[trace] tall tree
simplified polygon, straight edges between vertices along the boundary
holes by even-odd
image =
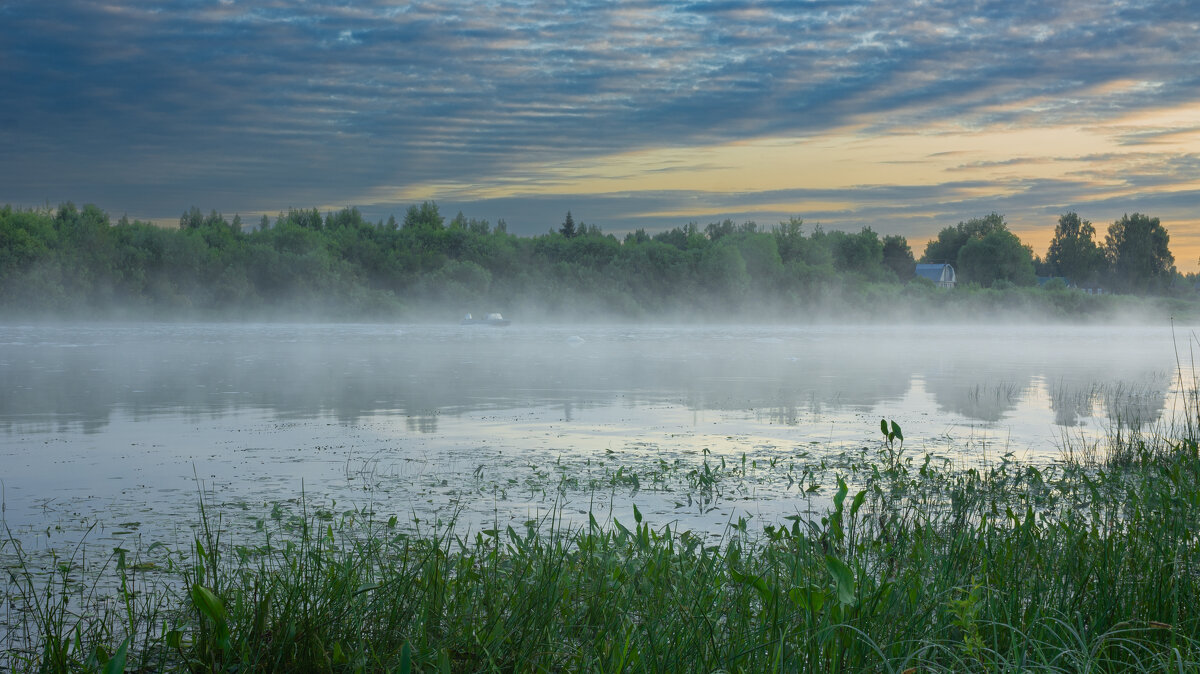
[[[1168,247],[1169,235],[1158,219],[1138,213],[1126,215],[1109,226],[1105,242],[1105,251],[1112,268],[1112,278],[1118,288],[1129,291],[1140,292],[1161,289],[1170,278],[1174,270],[1174,258]]]
[[[1032,285],[1037,283],[1033,265],[1031,248],[1022,244],[1016,235],[1006,230],[995,230],[981,238],[971,237],[959,252],[956,265],[959,278],[965,281],[978,283],[986,287],[991,287],[999,281],[1005,281],[1017,285]]]
[[[777,248],[782,260],[786,262],[802,257],[803,252],[806,242],[803,232],[803,219],[793,216],[786,221],[781,221],[778,226],[772,229],[772,233],[776,239]]]
[[[41,212],[16,210],[7,205],[0,209],[0,283],[8,275],[23,269],[37,260],[49,255],[55,243],[55,233],[47,215]]]
[[[835,268],[841,271],[852,271],[867,274],[881,265],[883,258],[883,245],[874,231],[868,227],[863,227],[859,234],[852,234],[841,232],[831,232],[833,243],[833,257]]]
[[[180,216],[180,229],[198,229],[204,225],[205,219],[201,210],[197,206],[192,206]]]
[[[711,241],[715,242],[719,240],[723,237],[734,233],[736,229],[736,225],[732,220],[728,218],[719,223],[711,223],[703,230]]]
[[[914,255],[905,237],[900,235],[891,235],[883,237],[882,264],[890,270],[902,281],[906,281],[914,276],[915,268],[915,260]]]
[[[1047,253],[1046,261],[1052,266],[1058,275],[1064,276],[1076,283],[1087,283],[1094,282],[1102,272],[1106,262],[1104,252],[1094,240],[1095,229],[1091,222],[1080,218],[1076,212],[1072,211],[1064,214],[1060,217]]]
[[[577,234],[575,223],[570,211],[568,211],[562,225],[558,231],[566,238],[574,238]]]
[[[1007,230],[1007,226],[1002,215],[994,212],[986,216],[961,222],[953,227],[948,227],[939,232],[938,238],[928,242],[921,261],[925,263],[945,263],[956,264],[960,250],[972,239],[982,239],[994,232]]]
[[[723,302],[736,302],[742,300],[749,290],[751,279],[747,271],[746,263],[737,246],[731,238],[710,247],[701,255],[698,268],[699,275],[710,292],[712,297]]]
[[[623,243],[628,244],[639,244],[649,242],[651,239],[649,234],[642,228],[638,228],[636,231],[627,233],[624,239]]]
[[[443,230],[444,217],[440,213],[436,203],[431,201],[425,201],[420,206],[412,205],[407,209],[403,222],[403,228],[410,229]]]

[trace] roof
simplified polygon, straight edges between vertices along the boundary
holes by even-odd
[[[938,263],[936,264],[917,264],[915,270],[915,275],[935,281],[941,281],[944,269],[952,266],[945,263]]]

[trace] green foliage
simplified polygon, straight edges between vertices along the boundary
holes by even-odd
[[[564,317],[625,316],[755,318],[823,314],[845,318],[949,316],[952,312],[970,313],[972,307],[1075,316],[1112,306],[1108,299],[1008,293],[1002,301],[978,291],[1033,285],[1031,255],[996,213],[945,229],[926,248],[924,259],[951,255],[963,284],[953,292],[933,293],[912,276],[914,260],[906,239],[895,234],[881,238],[870,227],[853,234],[805,226],[797,217],[762,232],[756,223],[726,220],[700,227],[696,222],[652,235],[638,229],[622,241],[568,215],[563,230],[532,237],[509,236],[504,220],[494,224],[458,213],[447,226],[433,201],[407,208],[401,227],[394,218],[372,224],[355,207],[324,214],[315,209],[291,209],[246,228],[239,218],[191,207],[181,215],[179,229],[121,218],[115,225],[97,207],[64,204],[55,210],[0,209],[0,311],[10,314],[110,317],[114,315],[270,318],[298,313],[328,317],[389,318],[418,314],[445,319],[469,312],[523,308]],[[1097,281],[1124,290],[1191,296],[1193,285],[1173,271],[1165,233],[1158,221],[1135,213],[1110,227],[1108,246],[1116,276],[1099,273]],[[1089,225],[1069,213],[1062,218],[1048,267],[1094,256]]]
[[[883,238],[882,263],[901,281],[906,281],[913,278],[915,271],[915,258],[906,238],[899,235],[890,235]]]
[[[822,475],[835,487],[823,513],[794,515],[754,532],[743,518],[716,540],[662,523],[633,505],[633,528],[614,519],[602,525],[593,514],[573,526],[562,509],[539,521],[469,531],[401,525],[399,518],[356,509],[337,514],[301,500],[262,512],[261,540],[223,535],[224,516],[202,504],[191,549],[167,552],[168,568],[152,572],[119,556],[109,570],[135,575],[139,592],[86,604],[68,578],[81,573],[68,559],[49,575],[16,564],[3,579],[15,616],[29,618],[34,628],[8,637],[28,640],[0,654],[0,667],[16,672],[223,671],[513,671],[1098,672],[1197,671],[1200,667],[1200,547],[1200,465],[1194,433],[1185,427],[1174,435],[1113,437],[1106,456],[1039,466],[1017,463],[1008,454],[973,469],[931,456],[889,459],[866,450]],[[725,478],[708,461],[690,473],[698,495]],[[903,441],[899,423],[880,422],[885,445]],[[821,488],[809,480],[804,493],[821,494]],[[160,572],[161,584],[145,582]]]
[[[803,233],[803,219],[793,217],[781,223],[771,231],[776,240],[776,246],[782,261],[787,262],[803,259],[807,240]]]
[[[465,260],[449,260],[445,264],[421,279],[418,290],[427,296],[457,306],[470,306],[475,297],[487,296],[492,280],[492,274],[477,263]]]
[[[1126,215],[1109,226],[1105,242],[1105,251],[1112,266],[1114,284],[1121,289],[1137,292],[1163,289],[1174,273],[1174,257],[1169,250],[1169,235],[1158,219],[1138,213]]]
[[[830,233],[834,265],[837,270],[844,272],[855,272],[863,274],[872,274],[881,270],[883,259],[883,243],[874,231],[865,227],[857,234],[834,232]]]
[[[575,223],[570,211],[568,211],[560,228],[559,231],[565,238],[574,238],[577,234]]]
[[[928,242],[921,259],[921,263],[945,263],[956,264],[961,250],[971,239],[981,239],[993,233],[1009,231],[1003,217],[995,212],[981,218],[975,218],[941,230],[937,238]]]
[[[50,257],[52,249],[57,246],[57,235],[47,213],[35,211],[14,211],[11,207],[7,206],[0,210],[0,284],[7,278],[30,269],[33,265]]]
[[[1030,286],[1036,283],[1031,249],[1023,245],[1015,234],[1003,229],[997,229],[982,237],[970,237],[959,251],[956,268],[960,281],[977,283],[984,287],[993,287],[1000,283],[1022,286]]]
[[[750,278],[745,260],[736,242],[729,240],[721,240],[704,251],[700,260],[698,271],[704,285],[713,296],[731,304],[735,303],[745,298],[750,289]]]
[[[682,228],[677,227],[665,232],[660,232],[652,237],[654,241],[670,244],[681,250],[699,250],[705,248],[710,241],[699,229],[697,223],[693,222]]]
[[[623,241],[623,244],[628,245],[632,245],[648,243],[652,240],[649,234],[642,228],[638,228],[637,230],[627,233]]]
[[[407,209],[403,222],[403,227],[407,229],[434,230],[443,229],[444,219],[440,214],[436,203],[427,200],[419,206],[413,205]]]
[[[781,281],[784,271],[781,257],[777,248],[777,243],[774,237],[768,236],[743,234],[737,238],[737,248],[745,264],[746,272],[757,292],[765,292],[771,287]]]
[[[1095,230],[1091,222],[1080,218],[1074,211],[1061,215],[1056,226],[1054,236],[1047,251],[1046,262],[1052,266],[1055,275],[1064,276],[1076,284],[1088,284],[1096,282],[1106,271],[1107,262],[1104,252],[1094,240]]]
[[[734,222],[728,218],[719,223],[711,223],[705,228],[704,233],[711,241],[716,242],[726,236],[733,234],[736,230],[736,226]]]

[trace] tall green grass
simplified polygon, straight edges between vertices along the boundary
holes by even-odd
[[[251,543],[231,541],[220,514],[201,504],[195,543],[155,568],[122,554],[102,569],[115,579],[106,595],[80,588],[70,564],[41,577],[26,567],[6,573],[10,627],[0,667],[22,672],[112,671],[517,672],[597,671],[856,672],[1103,672],[1200,670],[1200,461],[1194,436],[1113,435],[1108,450],[1046,468],[1003,459],[986,467],[961,470],[927,457],[906,456],[899,427],[885,424],[883,444],[836,476],[831,509],[815,521],[798,515],[756,530],[740,519],[718,541],[647,520],[635,507],[633,521],[564,522],[559,511],[520,527],[496,526],[465,534],[453,525],[430,531],[358,510],[331,517],[329,512],[275,509]]]

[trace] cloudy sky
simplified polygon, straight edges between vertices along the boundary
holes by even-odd
[[[372,220],[401,214],[409,204],[431,198],[446,214],[506,220],[512,233],[533,234],[557,227],[566,212],[616,233],[730,219],[770,225],[794,215],[826,228],[905,234],[916,247],[942,227],[996,210],[1041,254],[1059,214],[1074,209],[1101,230],[1128,211],[1161,217],[1181,270],[1195,270],[1200,252],[1200,6],[1193,1],[856,0],[632,2],[481,0],[404,3],[381,0],[0,0],[0,203],[34,207],[69,200],[97,204],[114,215],[169,221],[192,205],[249,218],[293,207],[359,207]]]

